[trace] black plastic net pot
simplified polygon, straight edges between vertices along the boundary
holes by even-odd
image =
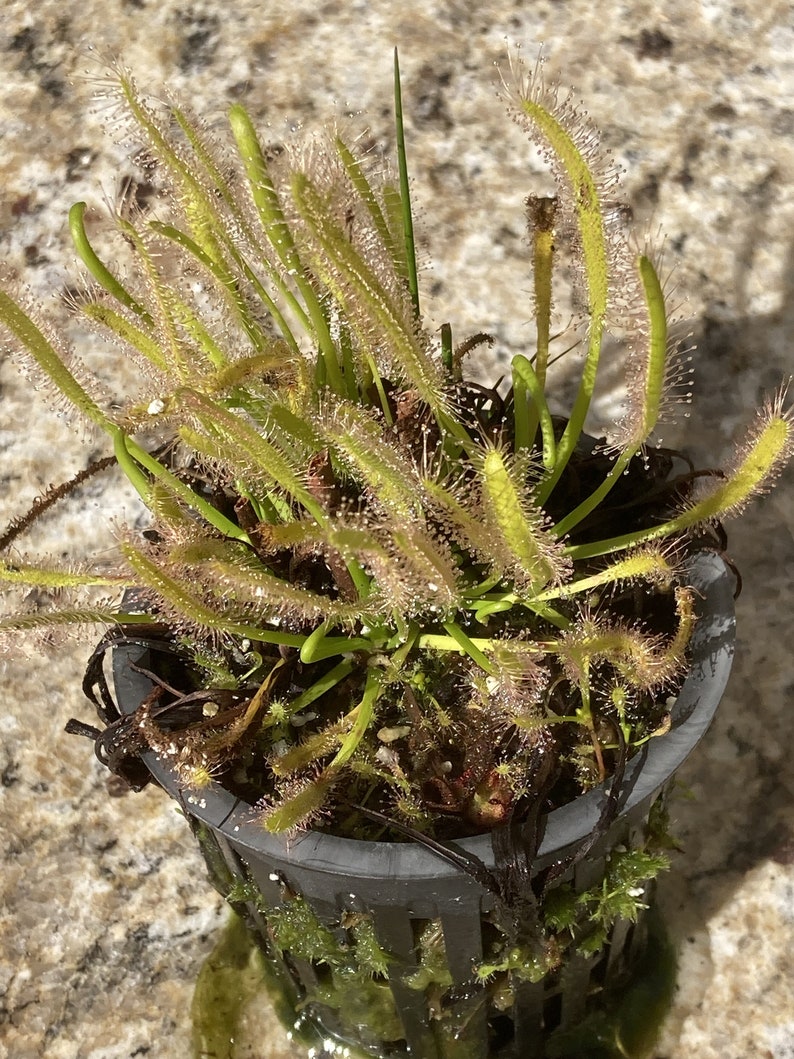
[[[491,943],[494,896],[468,875],[418,843],[358,841],[310,831],[292,840],[268,834],[257,824],[251,806],[218,787],[193,796],[181,790],[166,763],[149,753],[144,758],[156,781],[183,807],[201,846],[213,884],[244,917],[266,956],[277,1004],[299,1039],[332,1040],[349,1049],[346,1054],[419,1059],[533,1058],[545,1056],[549,1037],[581,1022],[609,984],[627,979],[645,943],[646,923],[617,920],[601,950],[587,957],[573,953],[556,972],[533,982],[512,973],[510,988],[497,996],[473,985],[473,970],[482,964]],[[650,740],[627,763],[617,816],[589,853],[557,881],[581,893],[603,879],[610,850],[631,846],[646,827],[651,809],[710,725],[731,670],[734,636],[733,579],[718,556],[704,552],[695,559],[689,580],[699,596],[699,617],[691,648],[691,668],[672,709],[672,729],[663,737]],[[565,860],[587,840],[600,820],[607,791],[597,788],[548,815],[533,873]],[[141,659],[142,648],[126,646],[114,649],[114,678],[120,710],[131,714],[151,689],[150,681],[127,664]],[[495,859],[489,834],[455,843],[492,868]]]

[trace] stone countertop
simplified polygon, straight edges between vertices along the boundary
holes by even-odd
[[[529,62],[543,40],[550,70],[575,87],[625,174],[622,193],[640,227],[663,226],[682,320],[696,334],[696,401],[690,418],[665,434],[665,443],[686,442],[702,462],[717,463],[760,394],[792,371],[794,190],[794,13],[783,0],[648,3],[633,0],[517,2],[293,0],[293,4],[172,0],[42,0],[36,5],[6,0],[0,13],[0,256],[102,372],[102,356],[66,318],[61,296],[77,274],[63,219],[73,200],[116,200],[134,170],[133,151],[102,135],[107,113],[90,103],[103,74],[96,58],[119,56],[152,92],[167,85],[219,123],[230,100],[242,100],[274,139],[336,119],[363,128],[391,151],[391,49],[400,45],[409,140],[422,235],[435,263],[424,277],[437,323],[452,319],[457,334],[493,333],[497,373],[522,346],[529,310],[522,198],[537,185],[537,161],[495,97],[493,61],[505,58],[505,39],[522,43]],[[123,1059],[146,1056],[180,1059],[190,1054],[190,999],[195,978],[225,918],[180,817],[155,790],[123,795],[93,760],[89,743],[62,734],[68,717],[93,718],[79,690],[86,647],[66,641],[45,659],[15,651],[3,661],[4,706],[0,716],[0,1054],[16,1059]],[[739,643],[731,685],[711,734],[682,770],[683,796],[675,801],[676,832],[685,850],[662,885],[662,897],[680,953],[680,984],[655,1059],[785,1059],[794,1055],[794,776],[791,766],[791,586],[794,581],[792,473],[732,527],[730,548],[746,582],[738,607]],[[0,526],[44,487],[84,465],[83,439],[55,416],[5,359],[0,363]],[[135,501],[119,486],[96,479],[75,509],[66,508],[42,527],[40,541],[59,557],[96,544],[112,549],[119,520],[136,518]],[[239,1042],[236,1059],[285,1059],[292,1054],[267,1007],[258,1014],[258,1044]]]

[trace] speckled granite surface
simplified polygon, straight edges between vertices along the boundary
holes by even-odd
[[[362,110],[375,137],[391,146],[390,49],[400,45],[420,219],[435,265],[426,278],[438,322],[452,318],[458,334],[484,329],[494,334],[500,361],[520,349],[526,329],[528,285],[521,206],[535,162],[494,96],[492,61],[504,55],[504,38],[522,42],[530,57],[543,39],[551,68],[576,87],[626,173],[624,195],[640,224],[663,224],[685,319],[698,336],[696,407],[685,428],[698,456],[715,462],[759,392],[793,370],[794,14],[781,0],[670,2],[541,0],[473,5],[457,0],[378,2],[163,0],[42,0],[35,5],[7,0],[0,8],[0,256],[63,323],[60,295],[75,275],[63,218],[73,200],[113,198],[133,168],[130,153],[104,139],[84,71],[96,69],[91,51],[121,55],[147,87],[168,83],[218,120],[231,99],[242,99],[277,138],[292,127]],[[15,1059],[115,1059],[189,1056],[192,983],[224,919],[179,816],[155,791],[121,796],[91,758],[88,744],[61,734],[67,717],[92,718],[78,691],[85,650],[69,643],[49,659],[13,657],[4,660],[0,740],[0,1054]],[[685,767],[683,778],[694,797],[676,803],[679,836],[686,851],[661,889],[681,956],[680,988],[655,1059],[785,1059],[794,1055],[794,776],[791,761],[794,667],[791,660],[794,504],[791,475],[732,529],[731,550],[745,573],[745,590],[739,605],[740,640],[732,683],[711,736]],[[47,484],[82,466],[81,439],[49,413],[5,360],[0,366],[0,524]],[[86,537],[112,548],[114,527],[96,516],[100,499],[116,518],[135,518],[135,503],[112,483],[96,484],[43,530],[56,554],[78,550]],[[251,1016],[255,1042],[239,1042],[236,1059],[284,1059],[293,1054],[266,1007]],[[102,358],[70,324],[75,340],[102,370]]]

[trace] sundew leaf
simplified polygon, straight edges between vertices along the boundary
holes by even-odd
[[[80,309],[83,314],[106,327],[113,332],[123,341],[143,355],[157,370],[166,373],[170,370],[170,365],[157,340],[148,333],[134,324],[124,316],[104,303],[94,301],[81,304]]]
[[[378,502],[401,518],[409,518],[421,508],[417,482],[404,455],[385,437],[381,426],[371,413],[350,402],[328,403],[317,424],[330,448],[348,465],[354,477],[366,485]]]
[[[16,584],[52,590],[66,588],[74,588],[82,586],[122,586],[125,582],[124,577],[104,575],[97,572],[84,572],[80,570],[49,568],[22,563],[10,563],[0,559],[0,583]]]
[[[361,161],[355,157],[350,149],[339,136],[334,142],[345,170],[360,199],[364,203],[377,232],[389,252],[396,273],[401,275],[404,265],[404,257],[397,251],[394,240],[383,211],[379,203],[374,189],[364,173]]]
[[[45,611],[11,614],[0,618],[0,633],[24,632],[66,626],[133,624],[150,624],[152,619],[149,615],[124,612],[114,607],[77,607],[60,609],[52,607]]]
[[[195,594],[190,592],[183,583],[171,575],[157,562],[129,543],[122,543],[121,548],[125,557],[136,573],[140,584],[152,590],[172,613],[180,615],[185,622],[196,627],[224,632],[252,640],[296,647],[300,647],[305,640],[305,636],[262,627],[232,617],[228,608],[219,603],[217,611],[210,607]]]
[[[527,582],[529,595],[542,588],[558,576],[559,570],[554,544],[548,532],[542,525],[542,515],[531,510],[531,502],[522,475],[518,474],[498,449],[492,447],[483,455],[480,474],[488,519],[501,536],[512,556],[521,580]]]
[[[211,434],[218,434],[227,441],[256,468],[265,480],[276,484],[295,500],[301,503],[321,525],[325,520],[325,514],[306,488],[295,452],[291,459],[285,451],[265,437],[242,417],[209,398],[190,388],[182,388],[175,396],[176,402],[191,411],[202,428]]]
[[[558,480],[575,449],[594,391],[609,300],[610,270],[602,186],[589,162],[593,152],[593,130],[583,129],[579,116],[567,100],[560,105],[556,90],[546,87],[538,65],[533,76],[506,88],[512,103],[532,134],[547,145],[556,170],[564,181],[568,195],[564,198],[571,203],[579,234],[582,266],[586,290],[589,327],[586,358],[582,371],[579,388],[566,428],[558,445],[554,470],[544,481],[539,498],[545,500]]]
[[[325,208],[322,196],[305,173],[294,173],[292,180],[292,194],[298,210],[317,241],[319,252],[312,258],[347,316],[358,329],[364,342],[372,342],[393,360],[410,385],[434,411],[444,410],[446,405],[441,376],[437,366],[428,354],[403,306],[396,303],[374,271],[371,263],[360,254]]]
[[[758,412],[755,425],[751,428],[746,439],[737,449],[733,467],[705,496],[690,503],[685,510],[671,520],[643,530],[587,544],[566,547],[566,552],[573,559],[590,558],[656,539],[681,535],[691,528],[707,521],[720,519],[739,511],[756,495],[768,488],[794,449],[794,424],[791,413],[783,408],[786,391],[782,391],[766,407]]]
[[[132,296],[98,256],[89,241],[85,227],[84,215],[88,205],[84,202],[76,202],[69,211],[69,227],[73,243],[80,258],[92,276],[114,299],[137,315],[150,327],[155,323],[148,311]]]
[[[306,824],[307,820],[322,810],[332,786],[332,778],[324,776],[309,778],[296,794],[286,797],[275,807],[266,811],[262,818],[263,825],[268,832],[275,833],[289,831]]]
[[[44,374],[52,383],[63,397],[91,422],[110,433],[114,425],[69,369],[63,359],[34,322],[10,296],[0,289],[0,323],[16,336]]]
[[[641,445],[649,438],[656,426],[665,396],[668,355],[668,339],[667,316],[663,290],[654,265],[646,255],[640,255],[637,264],[646,298],[649,321],[647,348],[640,377],[629,387],[632,411],[627,418],[628,437],[621,443],[623,447],[603,481],[592,493],[556,525],[555,532],[560,538],[568,533],[603,501],[621,477]]]
[[[263,150],[250,118],[243,107],[237,103],[229,112],[229,120],[248,178],[252,196],[266,237],[282,264],[285,274],[293,280],[300,293],[322,354],[322,361],[328,384],[338,393],[344,392],[344,381],[341,376],[338,354],[321,301],[310,281],[269,171]]]

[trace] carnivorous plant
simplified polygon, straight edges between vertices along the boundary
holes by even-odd
[[[568,97],[546,83],[540,64],[531,72],[517,65],[504,80],[509,111],[547,155],[558,193],[525,198],[534,289],[535,342],[512,360],[507,381],[490,389],[466,380],[464,357],[487,337],[430,331],[423,321],[397,75],[397,168],[394,180],[337,134],[274,151],[238,102],[229,111],[230,140],[222,142],[180,103],[152,103],[120,67],[111,90],[155,165],[162,189],[156,210],[115,213],[119,260],[99,257],[82,202],[68,214],[73,241],[90,279],[75,307],[109,349],[140,366],[140,392],[108,399],[73,351],[12,293],[0,290],[0,321],[13,357],[107,439],[117,463],[150,512],[149,529],[120,538],[116,564],[56,566],[19,551],[26,529],[109,459],[44,494],[0,538],[0,579],[17,602],[29,590],[52,595],[44,608],[15,603],[0,623],[5,641],[14,632],[91,624],[167,639],[173,662],[132,718],[113,722],[112,738],[95,731],[98,753],[122,772],[143,749],[163,755],[192,790],[218,781],[252,797],[265,828],[280,832],[313,823],[355,836],[381,834],[384,817],[441,839],[495,827],[534,800],[557,805],[602,780],[643,742],[664,732],[696,617],[685,561],[693,546],[720,547],[717,524],[769,484],[792,449],[792,421],[783,390],[763,406],[725,472],[699,473],[680,454],[654,445],[654,431],[676,394],[677,372],[659,267],[651,250],[636,248],[611,204],[616,173],[601,160],[596,134]],[[578,390],[567,415],[553,411],[554,363],[572,340],[552,333],[559,244],[571,248],[581,300]],[[607,439],[583,433],[609,329],[626,329],[626,414]]]

